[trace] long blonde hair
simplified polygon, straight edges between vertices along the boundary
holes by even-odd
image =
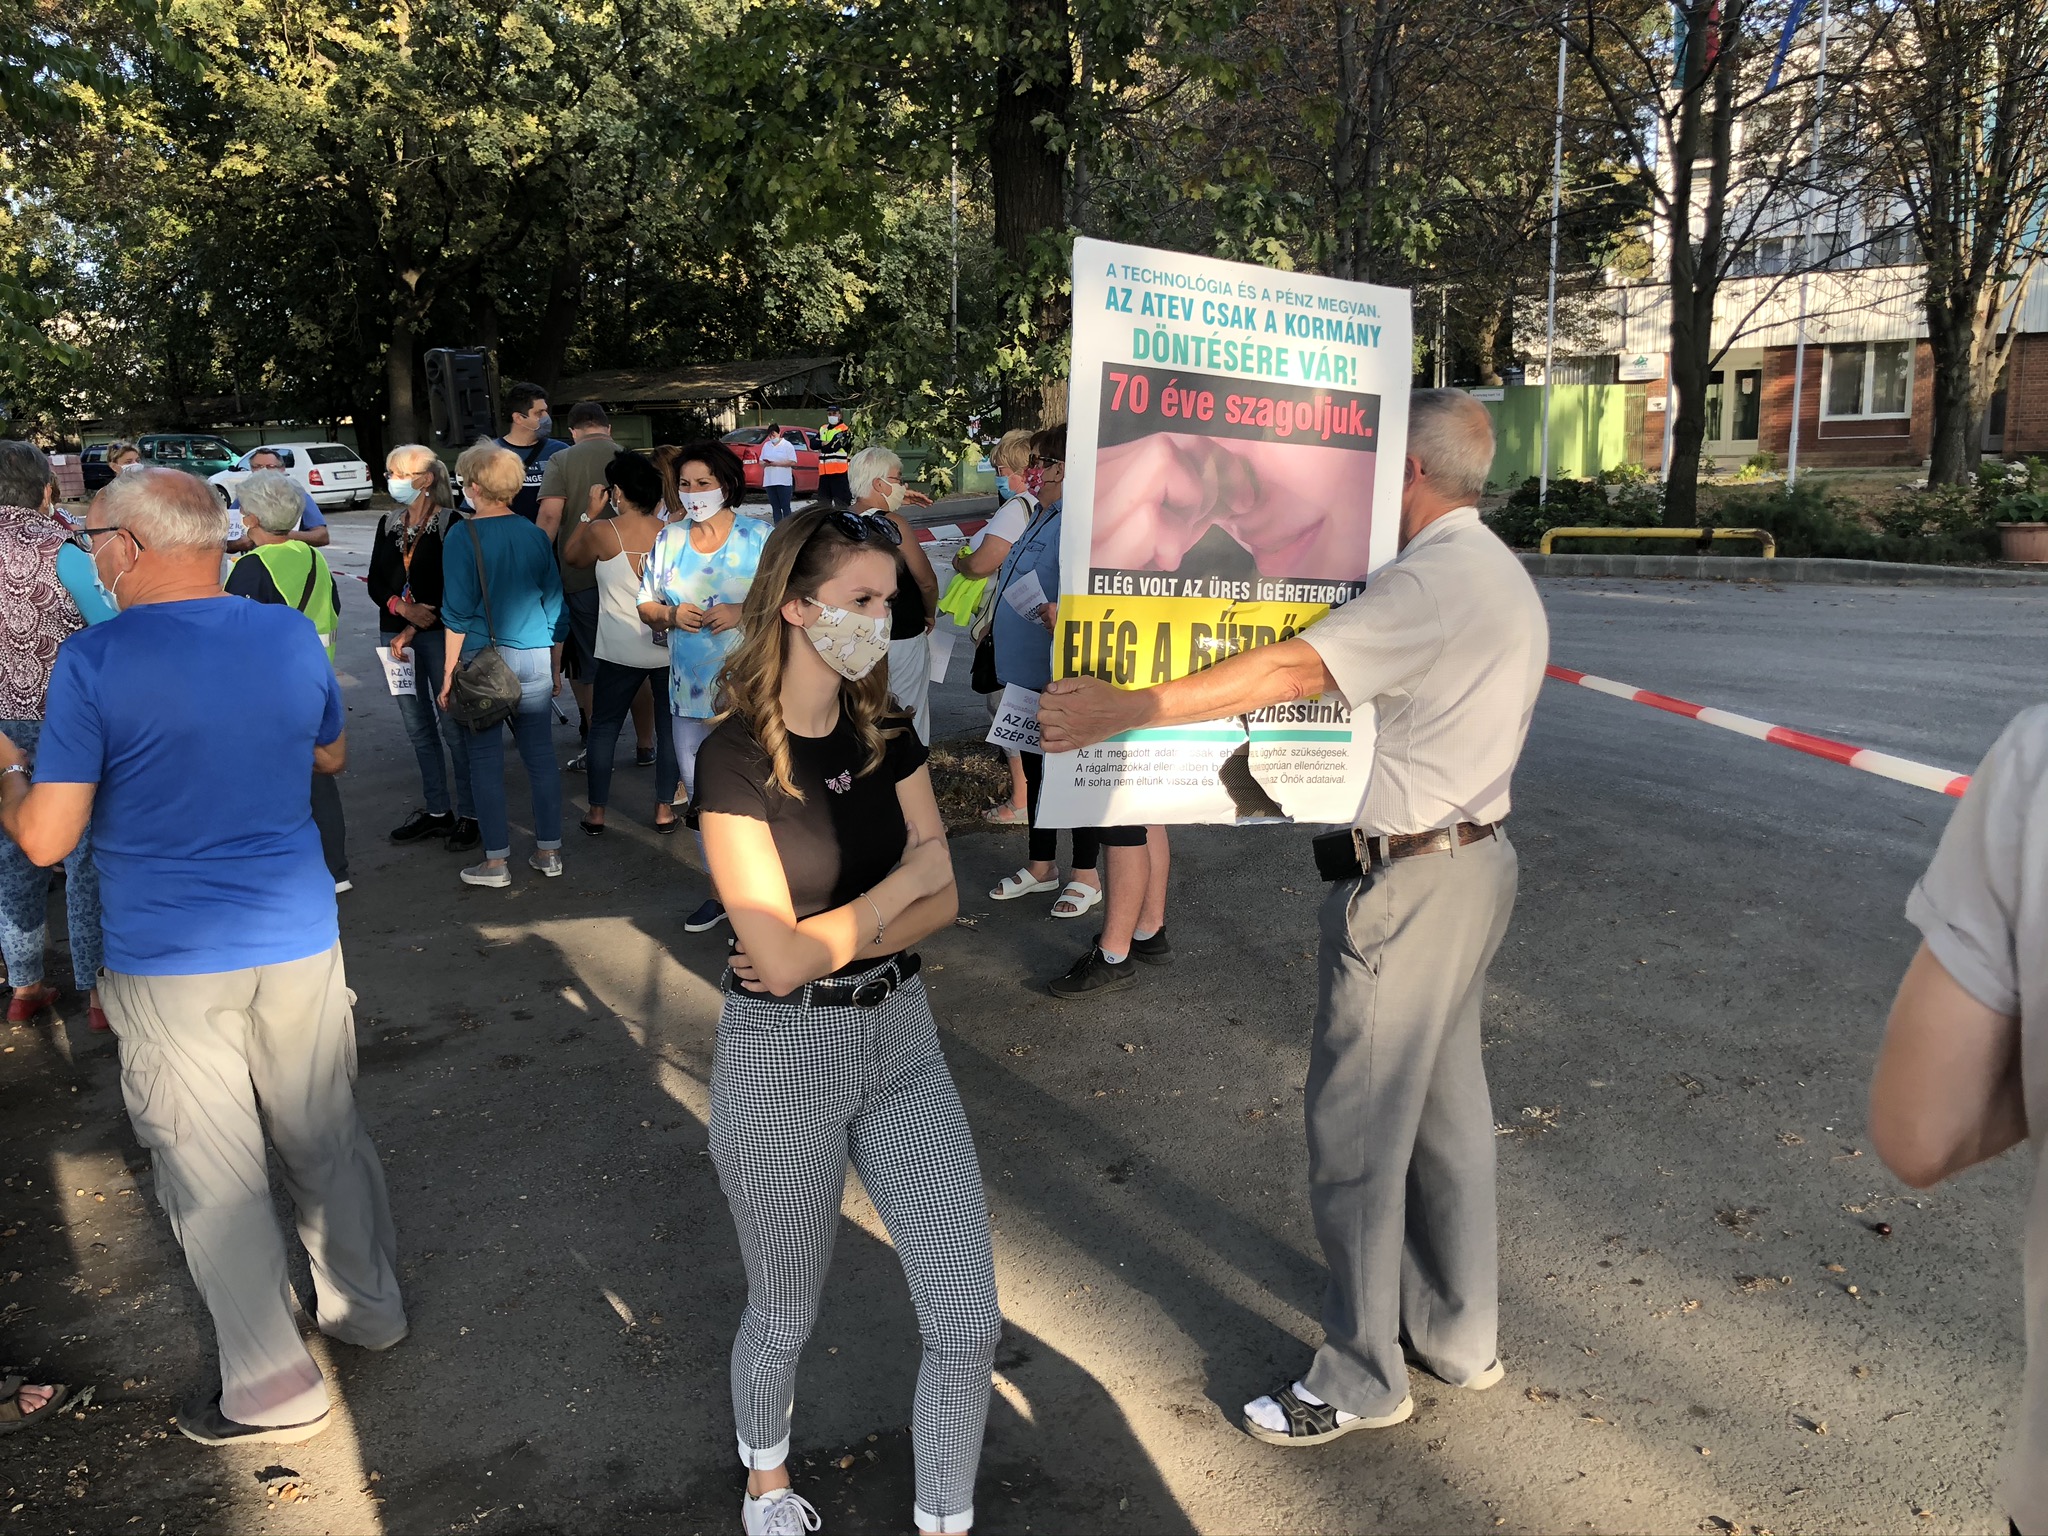
[[[813,599],[853,553],[866,550],[895,556],[895,546],[879,536],[854,537],[836,520],[844,514],[815,507],[785,520],[768,538],[742,609],[741,641],[727,656],[716,685],[724,706],[719,719],[737,715],[748,726],[767,755],[775,784],[794,800],[805,798],[793,778],[780,697],[790,643],[809,643],[781,616],[781,607],[792,598]],[[859,681],[840,680],[840,703],[866,753],[859,776],[870,774],[882,765],[886,741],[901,729],[882,727],[891,703],[886,660]]]

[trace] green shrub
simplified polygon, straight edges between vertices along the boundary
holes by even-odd
[[[1623,527],[1656,526],[1661,520],[1662,487],[1650,481],[1620,481],[1620,492],[1612,498],[1599,482],[1573,479],[1552,479],[1546,504],[1539,505],[1540,479],[1531,476],[1510,497],[1506,503],[1485,516],[1485,521],[1506,543],[1519,548],[1537,548],[1544,533],[1556,527]]]
[[[1718,509],[1717,522],[1722,526],[1753,526],[1767,529],[1776,537],[1779,557],[1843,558],[1908,563],[1956,564],[1997,558],[1997,535],[1976,509],[1974,493],[1967,488],[1904,492],[1865,514],[1830,496],[1824,487],[1810,481],[1793,489],[1729,496]]]

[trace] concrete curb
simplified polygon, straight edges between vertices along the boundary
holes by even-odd
[[[1959,567],[1827,558],[1764,558],[1729,556],[1590,554],[1542,554],[1517,552],[1531,576],[1570,577],[1627,577],[1657,579],[1950,587],[2031,587],[2048,585],[2048,568],[2033,570],[1987,567]]]

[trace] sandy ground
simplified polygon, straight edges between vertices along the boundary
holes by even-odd
[[[1899,908],[1947,813],[1938,798],[1553,685],[1516,787],[1522,902],[1493,981],[1486,1027],[1500,1148],[1505,1384],[1478,1396],[1417,1379],[1414,1421],[1307,1454],[1253,1444],[1235,1428],[1239,1403],[1299,1371],[1316,1337],[1321,1263],[1307,1217],[1300,1113],[1320,894],[1300,830],[1178,832],[1169,966],[1115,999],[1065,1006],[1041,990],[1094,931],[981,896],[1022,853],[1014,833],[958,840],[963,923],[925,946],[927,979],[984,1160],[1008,1327],[981,1481],[979,1528],[991,1531],[1998,1531],[1994,1465],[2019,1371],[2018,1166],[2010,1160],[1927,1196],[1902,1190],[1863,1139],[1864,1087],[1885,1004],[1913,943]],[[0,1060],[0,1355],[96,1393],[86,1410],[0,1450],[8,1528],[25,1532],[678,1532],[734,1529],[741,1475],[733,1459],[725,1361],[744,1286],[703,1126],[722,941],[679,930],[706,888],[688,841],[649,833],[646,775],[621,767],[608,837],[569,836],[566,878],[480,892],[456,881],[457,856],[383,841],[418,796],[413,762],[371,658],[368,605],[351,600],[343,652],[353,757],[344,783],[356,883],[342,918],[362,1037],[360,1101],[387,1159],[413,1335],[381,1357],[314,1341],[336,1387],[337,1423],[306,1445],[206,1452],[169,1426],[182,1392],[205,1379],[211,1339],[121,1109],[111,1054],[70,1021],[7,1031]],[[1564,581],[1545,585],[1561,662],[1967,768],[2039,677],[2042,600],[2025,594],[1736,590]],[[832,1531],[906,1530],[916,1327],[880,1223],[850,1185],[829,1298],[799,1381],[796,1472]],[[941,734],[966,729],[981,706],[955,682],[941,692]],[[360,571],[369,519],[341,517],[336,566]],[[516,861],[531,845],[515,777]]]

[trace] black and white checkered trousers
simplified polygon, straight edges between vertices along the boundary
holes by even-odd
[[[923,982],[914,977],[873,1008],[814,1006],[726,994],[711,1086],[710,1147],[736,1226],[748,1280],[748,1304],[732,1352],[731,1379],[740,1457],[752,1469],[779,1466],[788,1454],[797,1360],[816,1318],[839,1220],[849,1158],[888,1231],[906,1275],[924,1346],[913,1421],[918,1527],[943,1533],[968,1530],[1001,1323],[986,1202],[969,1125],[944,1059]]]

